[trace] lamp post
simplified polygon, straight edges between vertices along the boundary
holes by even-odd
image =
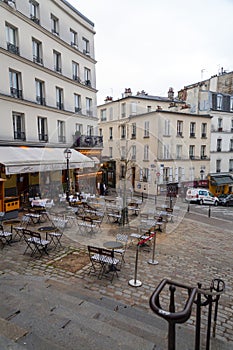
[[[66,148],[64,152],[65,157],[67,162],[66,179],[66,199],[68,203],[69,201],[70,190],[70,186],[69,169],[69,163],[72,153],[71,149],[67,148]]]

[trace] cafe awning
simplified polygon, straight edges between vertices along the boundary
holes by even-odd
[[[221,175],[217,176],[217,175],[215,176],[211,176],[211,179],[212,185],[218,186],[230,184],[233,184],[233,178],[229,175]]]
[[[40,172],[67,169],[67,163],[64,152],[66,150],[63,148],[52,148],[24,147],[26,146],[16,147],[7,146],[5,147],[0,147],[0,163],[5,166],[5,175],[24,173]],[[74,149],[71,149],[72,153],[69,162],[69,168],[72,169],[79,168],[94,167],[94,161],[86,156],[82,154]]]

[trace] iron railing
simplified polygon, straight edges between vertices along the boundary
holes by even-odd
[[[193,304],[196,304],[195,346],[194,350],[200,350],[201,338],[201,308],[208,305],[206,340],[205,342],[206,350],[210,349],[211,326],[212,320],[213,304],[215,303],[213,322],[212,336],[215,337],[217,320],[218,308],[219,299],[225,288],[225,284],[223,280],[219,279],[213,279],[209,288],[202,289],[202,285],[198,282],[197,287],[188,286],[177,282],[163,279],[150,297],[150,307],[157,315],[165,319],[168,323],[168,350],[175,350],[176,342],[176,323],[185,323],[191,316]],[[175,298],[175,293],[177,288],[187,291],[187,298],[183,310],[179,311],[176,311]],[[161,306],[160,299],[160,293],[169,285],[170,299],[168,310],[164,310]]]

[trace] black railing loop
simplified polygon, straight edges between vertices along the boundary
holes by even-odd
[[[168,350],[175,350],[175,329],[176,323],[183,323],[187,321],[191,315],[192,307],[197,292],[197,288],[193,288],[164,278],[158,286],[152,295],[150,299],[150,306],[153,311],[158,315],[163,318],[167,321],[169,325],[168,334]],[[176,287],[186,289],[188,293],[187,299],[183,310],[181,311],[175,312],[175,295]],[[169,285],[170,296],[170,300],[169,311],[164,310],[161,306],[160,301],[160,295],[166,285]]]

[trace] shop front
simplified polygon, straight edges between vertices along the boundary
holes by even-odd
[[[52,198],[60,193],[63,193],[62,175],[67,171],[67,162],[64,153],[65,148],[47,148],[25,147],[7,147],[0,147],[0,176],[4,181],[4,187],[1,193],[2,209],[7,213],[8,217],[17,217],[20,206],[26,203],[30,197],[47,197]],[[88,167],[90,168],[94,166],[93,160],[75,150],[72,150],[69,162],[69,173],[80,167],[84,168]]]
[[[233,177],[228,173],[216,173],[214,174],[210,174],[209,177],[209,188],[210,192],[214,194],[215,196],[219,196],[221,194],[228,194],[233,193]]]

